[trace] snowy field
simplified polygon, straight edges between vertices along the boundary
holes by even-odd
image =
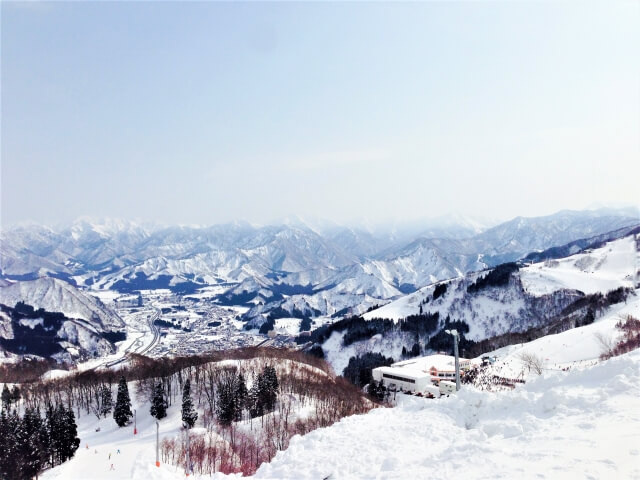
[[[522,355],[536,356],[540,359],[544,370],[549,371],[580,367],[596,363],[603,352],[602,339],[608,342],[615,342],[622,333],[614,326],[622,319],[629,315],[640,318],[640,290],[636,290],[636,295],[629,298],[627,302],[613,306],[606,315],[589,325],[569,330],[558,334],[545,336],[528,343],[511,345],[485,355],[498,357],[498,361],[492,368],[492,373],[501,376],[512,378],[522,376],[527,379],[531,374],[524,366],[521,360]]]
[[[525,289],[535,295],[543,295],[563,288],[579,290],[586,294],[601,292],[605,293],[621,286],[633,288],[636,271],[639,264],[634,235],[608,243],[601,248],[574,255],[566,258],[537,263],[520,270],[520,275]]]
[[[489,393],[466,388],[457,396],[430,401],[408,396],[396,408],[376,409],[365,415],[348,417],[328,428],[315,431],[303,437],[294,437],[288,449],[279,453],[271,463],[261,467],[254,477],[265,479],[407,479],[411,478],[520,479],[540,478],[555,479],[640,479],[640,353],[636,351],[589,368],[567,372],[551,372],[511,392]]]
[[[373,410],[366,415],[349,417],[335,425],[292,440],[288,450],[278,454],[271,464],[262,466],[255,478],[350,478],[429,478],[444,479],[460,477],[470,479],[556,478],[569,479],[640,478],[640,350],[599,363],[602,346],[599,335],[615,339],[620,334],[614,325],[626,315],[640,316],[640,297],[636,296],[610,310],[607,315],[591,325],[540,338],[529,343],[506,347],[490,354],[499,356],[493,374],[518,377],[525,369],[520,358],[523,353],[538,355],[544,362],[543,376],[525,372],[526,383],[512,391],[484,392],[466,386],[458,396],[433,400],[401,395],[395,408]]]
[[[499,350],[493,353],[500,357],[495,374],[514,375],[523,369],[518,357],[524,352],[533,353],[545,360],[542,377],[529,373],[527,383],[511,391],[488,392],[465,386],[458,395],[434,400],[398,395],[397,407],[376,409],[367,414],[348,417],[330,427],[292,438],[289,448],[277,454],[271,464],[263,464],[254,477],[264,479],[407,479],[412,478],[521,479],[640,479],[640,350],[602,362],[598,361],[602,346],[597,339],[597,334],[617,336],[615,324],[624,315],[640,316],[640,296],[614,308],[594,324]],[[133,403],[138,410],[138,435],[134,437],[131,426],[119,430],[111,417],[97,422],[95,417],[85,415],[79,421],[81,447],[72,461],[42,475],[47,479],[167,479],[184,477],[184,471],[172,466],[155,467],[155,427],[146,402],[138,402],[130,384]],[[161,436],[177,436],[180,428],[179,406],[169,408],[169,417],[161,422]],[[212,478],[229,478],[221,473]]]
[[[297,318],[283,318],[275,320],[274,327],[277,333],[281,334],[294,335],[298,335],[300,326],[301,319]]]
[[[137,435],[133,435],[133,425],[121,428],[116,425],[112,416],[99,420],[93,415],[83,415],[77,422],[81,444],[73,459],[41,475],[42,479],[74,480],[127,479],[173,479],[183,477],[184,471],[178,472],[174,466],[162,465],[160,469],[155,466],[155,442],[156,434],[155,419],[149,415],[149,403],[145,400],[141,402],[136,399],[134,382],[130,382],[129,389],[133,409],[137,409]],[[161,435],[173,437],[179,434],[181,423],[179,405],[168,409],[168,417],[161,421]],[[100,427],[100,432],[94,431]]]

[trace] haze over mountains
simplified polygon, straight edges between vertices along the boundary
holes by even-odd
[[[42,276],[56,276],[92,288],[128,291],[143,288],[167,288],[184,293],[209,285],[220,286],[220,302],[252,306],[246,318],[255,318],[259,324],[272,309],[307,316],[334,316],[362,312],[379,301],[395,298],[434,282],[521,258],[528,253],[640,224],[637,209],[628,208],[585,211],[562,211],[550,216],[530,218],[519,217],[487,229],[459,217],[448,224],[441,222],[419,232],[374,231],[319,222],[305,222],[299,218],[287,219],[286,224],[257,227],[244,222],[204,227],[142,225],[131,222],[110,220],[99,224],[80,219],[68,227],[52,228],[37,225],[21,226],[1,231],[0,264],[2,277],[17,280],[33,279]]]

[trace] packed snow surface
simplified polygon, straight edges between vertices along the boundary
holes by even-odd
[[[317,430],[303,437],[294,436],[287,451],[279,452],[271,463],[262,465],[254,477],[265,479],[288,479],[347,478],[351,479],[428,478],[444,479],[461,477],[469,479],[518,478],[640,478],[640,352],[636,351],[589,368],[563,372],[550,372],[511,392],[489,393],[465,387],[457,396],[433,400],[401,396],[396,407],[376,409],[365,415],[348,417],[328,428]]]
[[[515,375],[521,352],[535,353],[545,360],[543,376],[528,374],[527,383],[511,391],[489,392],[466,387],[457,395],[434,400],[398,395],[396,407],[375,409],[367,414],[348,417],[330,427],[292,438],[289,448],[277,454],[270,464],[263,464],[254,477],[264,479],[387,479],[426,478],[445,479],[463,477],[468,479],[559,478],[613,478],[640,479],[640,350],[602,362],[597,361],[602,348],[596,334],[616,336],[615,322],[627,315],[640,316],[640,297],[635,296],[626,304],[620,304],[593,324],[502,349],[492,353],[499,357],[497,374]],[[138,410],[138,435],[134,436],[131,427],[119,429],[111,417],[97,421],[94,416],[84,415],[79,421],[80,449],[73,460],[46,473],[41,478],[76,479],[164,479],[184,477],[182,469],[164,464],[155,468],[155,426],[148,412],[148,402],[136,398],[134,382],[129,387],[134,405]],[[169,417],[161,421],[161,436],[176,436],[180,428],[179,406],[168,409]],[[217,473],[213,478],[229,478]]]
[[[638,252],[634,235],[607,243],[603,247],[557,260],[553,260],[539,263],[521,269],[520,274],[524,288],[529,292],[535,295],[543,295],[562,288],[579,290],[587,294],[610,291],[621,286],[632,287],[638,264]]]
[[[271,463],[262,465],[254,477],[265,479],[315,479],[428,478],[443,479],[463,477],[468,479],[559,478],[613,478],[640,479],[640,350],[602,362],[598,360],[603,347],[598,337],[616,338],[620,331],[614,325],[629,314],[640,318],[640,296],[637,292],[625,302],[615,306],[593,324],[497,350],[498,361],[494,366],[496,375],[516,376],[523,371],[521,353],[535,354],[543,359],[544,367],[542,377],[528,371],[527,382],[511,391],[489,392],[466,386],[458,395],[434,400],[398,395],[396,407],[375,409],[367,414],[348,417],[330,427],[292,438],[288,450],[278,453]],[[74,479],[166,479],[184,477],[184,472],[177,467],[164,464],[155,468],[155,426],[146,400],[136,396],[134,382],[128,384],[134,407],[138,412],[138,434],[134,436],[131,427],[118,428],[111,417],[99,420],[88,414],[78,420],[81,447],[72,460],[44,474],[41,478]],[[176,404],[168,410],[169,417],[161,421],[161,437],[174,437],[180,433],[180,409]],[[228,478],[218,473],[214,478]]]
[[[538,357],[544,370],[558,370],[588,365],[598,361],[604,349],[603,343],[615,344],[623,332],[615,327],[618,322],[623,321],[629,315],[640,319],[640,290],[636,289],[636,294],[623,303],[614,306],[602,317],[589,325],[568,330],[558,334],[541,337],[528,343],[511,345],[487,354],[489,356],[495,356],[498,360],[492,368],[496,375],[507,377],[528,377],[531,372],[523,372],[522,355]]]

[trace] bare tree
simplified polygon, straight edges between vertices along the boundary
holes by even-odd
[[[540,357],[532,353],[524,352],[519,355],[519,359],[528,370],[529,372],[534,371],[536,374],[541,375],[543,371],[544,367],[544,360]]]
[[[602,332],[595,332],[594,335],[601,348],[601,352],[600,359],[607,359],[613,356],[613,352],[616,343],[614,339],[611,335],[607,335]]]

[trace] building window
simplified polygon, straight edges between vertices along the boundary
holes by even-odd
[[[410,379],[394,375],[383,373],[383,377],[386,378],[409,383],[415,384],[415,380],[414,379]]]

